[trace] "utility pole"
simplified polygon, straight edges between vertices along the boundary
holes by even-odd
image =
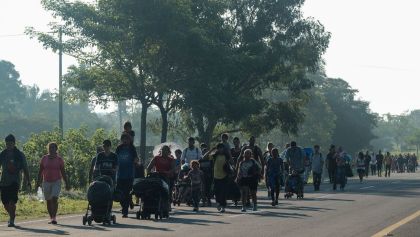
[[[62,33],[62,29],[60,26],[59,31],[59,75],[59,127],[62,140],[64,136],[63,121],[63,95],[62,68],[62,58],[63,50]]]

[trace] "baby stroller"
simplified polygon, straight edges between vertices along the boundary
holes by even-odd
[[[99,176],[90,186],[87,193],[88,205],[86,213],[83,217],[82,221],[83,225],[87,225],[91,226],[93,221],[97,223],[101,223],[107,225],[116,224],[116,216],[112,214],[113,197],[114,189],[114,183],[111,177],[107,176]]]
[[[152,214],[154,214],[156,220],[164,218],[169,218],[169,211],[170,207],[169,200],[169,187],[166,181],[158,174],[154,173],[143,179],[139,179],[133,186],[133,194],[137,197],[141,199],[141,203],[140,210],[136,214],[136,219],[150,219]]]
[[[189,169],[188,165],[184,164],[182,167],[180,172],[178,176],[177,182],[176,182],[173,194],[173,203],[174,207],[176,205],[180,206],[181,203],[186,203],[187,205],[191,205],[192,201],[191,200],[191,187],[190,180],[184,177],[189,173],[190,169]]]
[[[303,190],[303,184],[301,176],[298,172],[294,171],[287,177],[285,184],[285,192],[286,192],[284,196],[287,199],[291,198],[295,194],[297,195],[297,199],[303,199],[304,195]]]

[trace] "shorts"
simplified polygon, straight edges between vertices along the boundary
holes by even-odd
[[[4,205],[8,205],[6,204],[12,203],[16,204],[18,202],[18,198],[19,186],[17,183],[14,183],[8,186],[5,186],[1,188],[1,200],[3,204]]]
[[[246,178],[241,178],[239,182],[239,186],[241,187],[246,186],[244,187],[249,187],[251,191],[257,191],[258,187],[258,179],[254,177],[244,177]]]
[[[59,181],[51,182],[43,182],[42,187],[44,195],[45,200],[52,200],[54,197],[57,198],[59,197],[61,190],[61,180],[57,180]]]

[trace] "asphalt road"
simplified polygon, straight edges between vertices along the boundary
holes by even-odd
[[[350,180],[345,192],[332,192],[330,184],[323,184],[320,192],[314,193],[311,186],[306,186],[305,200],[281,200],[279,207],[271,208],[270,201],[265,197],[265,192],[260,192],[260,209],[256,212],[249,211],[245,214],[240,213],[240,207],[234,207],[228,208],[226,213],[220,215],[215,208],[202,208],[198,214],[192,212],[190,207],[176,207],[170,219],[161,221],[152,221],[136,220],[134,214],[130,214],[130,218],[121,220],[121,215],[117,215],[118,224],[110,227],[96,224],[90,227],[82,225],[81,215],[60,217],[58,226],[47,225],[47,220],[35,220],[30,222],[18,223],[18,228],[7,228],[4,223],[0,225],[0,236],[45,236],[60,235],[105,237],[110,236],[192,236],[196,237],[215,236],[251,236],[255,237],[270,236],[294,237],[307,236],[331,237],[372,236],[387,228],[384,235],[393,236],[420,236],[420,218],[418,217],[420,208],[420,173],[414,174],[395,174],[390,178],[369,177],[365,182],[360,184],[357,180]]]

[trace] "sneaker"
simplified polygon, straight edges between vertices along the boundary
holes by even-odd
[[[221,207],[220,212],[221,213],[225,213],[225,207]]]
[[[272,200],[271,205],[274,207],[276,205],[274,200],[273,202]]]
[[[51,224],[56,225],[58,224],[56,220],[53,220],[51,223]]]
[[[195,212],[198,212],[199,210],[199,208],[197,207],[195,208],[193,208],[194,213]]]
[[[8,227],[15,227],[15,224],[13,222],[9,222],[8,225]]]
[[[244,206],[241,211],[242,212],[247,212],[246,208]]]
[[[122,218],[128,218],[128,216],[129,215],[126,214],[122,215]]]
[[[278,203],[278,199],[275,200],[275,204],[276,206],[280,203]]]
[[[219,211],[220,212],[222,208],[219,204],[217,207],[218,212]]]
[[[257,204],[254,204],[253,207],[253,211],[258,211]]]

